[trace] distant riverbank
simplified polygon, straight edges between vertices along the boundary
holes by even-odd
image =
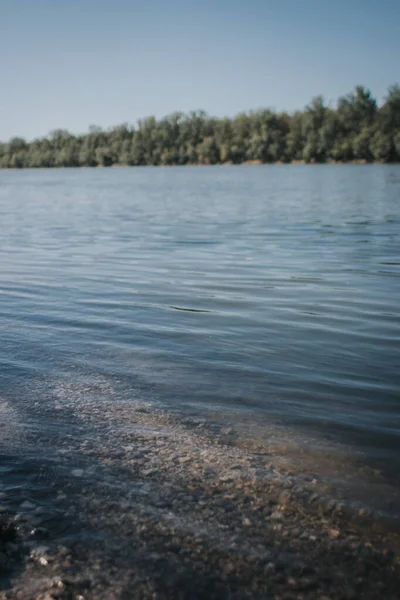
[[[240,163],[234,163],[230,161],[215,164],[205,163],[188,163],[184,165],[176,164],[146,165],[130,165],[126,163],[117,163],[109,165],[94,165],[90,167],[86,166],[76,167],[71,166],[51,167],[26,167],[22,168],[0,167],[0,171],[36,170],[41,169],[74,169],[78,168],[87,169],[129,168],[146,167],[152,168],[159,167],[166,167],[170,168],[179,167],[243,167],[254,166],[267,167],[279,165],[286,166],[297,166],[301,165],[305,166],[344,165],[378,165],[389,164],[384,161],[369,161],[361,160],[341,161],[337,161],[331,160],[323,162],[312,161],[308,162],[304,160],[295,160],[288,162],[278,161],[266,163],[259,160],[251,160]],[[396,162],[391,164],[400,164]]]
[[[336,165],[355,164],[353,165],[386,164],[384,161],[367,161],[363,159],[358,160],[344,161],[337,161],[331,160],[324,162],[310,161],[308,162],[304,160],[293,160],[288,162],[278,161],[265,163],[260,160],[250,160],[239,163],[234,163],[231,161],[216,164],[204,163],[197,163],[182,165],[177,164],[167,165],[155,165],[158,166],[168,166],[172,167],[183,166],[196,166],[200,167],[205,166],[262,166],[285,165],[324,165],[329,164]],[[119,163],[109,165],[112,167],[128,167],[133,165]],[[98,165],[98,168],[104,168],[104,165]]]
[[[368,89],[359,86],[351,93],[339,99],[335,108],[326,105],[322,96],[315,97],[305,109],[291,114],[264,109],[241,113],[232,118],[208,116],[203,110],[186,114],[178,112],[161,119],[149,117],[138,121],[136,126],[124,124],[106,130],[93,125],[85,135],[75,135],[64,129],[57,129],[45,137],[29,141],[17,136],[6,143],[0,143],[0,168],[65,167],[87,167],[120,165],[139,166],[217,164],[326,163],[400,162],[400,86],[392,85],[380,107]]]

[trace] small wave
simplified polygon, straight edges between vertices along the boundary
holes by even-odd
[[[172,305],[168,307],[175,310],[190,312],[201,313],[210,313],[214,311],[203,309],[195,309],[186,307],[172,306]]]

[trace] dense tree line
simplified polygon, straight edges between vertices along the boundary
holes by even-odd
[[[169,165],[235,163],[258,161],[262,163],[300,161],[311,162],[346,161],[374,161],[391,162],[400,161],[400,85],[390,87],[383,103],[380,108],[368,89],[356,87],[353,93],[339,99],[336,108],[326,106],[322,97],[317,97],[302,111],[291,114],[262,110],[239,114],[234,119],[209,117],[202,111],[187,114],[177,113],[160,120],[150,117],[138,122],[136,128],[124,124],[106,131],[93,125],[85,135],[73,135],[65,130],[55,130],[47,137],[28,142],[16,136],[7,143],[0,143],[0,168],[108,166],[115,164],[138,165]]]

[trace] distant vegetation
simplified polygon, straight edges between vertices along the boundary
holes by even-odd
[[[214,118],[201,111],[188,114],[177,113],[160,120],[150,117],[139,121],[136,127],[124,124],[106,131],[92,125],[86,135],[73,135],[64,130],[53,131],[49,136],[28,142],[21,138],[13,138],[7,143],[0,143],[0,168],[110,166],[114,164],[136,165],[169,165],[239,163],[254,161],[264,163],[300,161],[321,163],[333,161],[363,161],[400,162],[400,86],[396,85],[390,88],[382,106],[378,107],[369,90],[357,86],[352,94],[339,99],[336,108],[326,107],[322,97],[317,97],[302,111],[291,114],[260,110],[240,114],[233,118]]]

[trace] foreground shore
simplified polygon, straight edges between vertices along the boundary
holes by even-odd
[[[211,425],[203,419],[178,417],[144,405],[104,403],[79,410],[74,418],[86,428],[92,423],[91,435],[58,438],[56,474],[47,471],[46,487],[26,498],[20,495],[18,510],[3,510],[0,520],[0,600],[52,599],[205,598],[345,599],[398,599],[400,587],[400,538],[393,523],[389,525],[366,509],[351,507],[323,493],[318,477],[304,473],[300,476],[282,465],[272,446],[261,448],[238,440],[234,428]],[[7,504],[7,496],[2,496],[0,505]]]

